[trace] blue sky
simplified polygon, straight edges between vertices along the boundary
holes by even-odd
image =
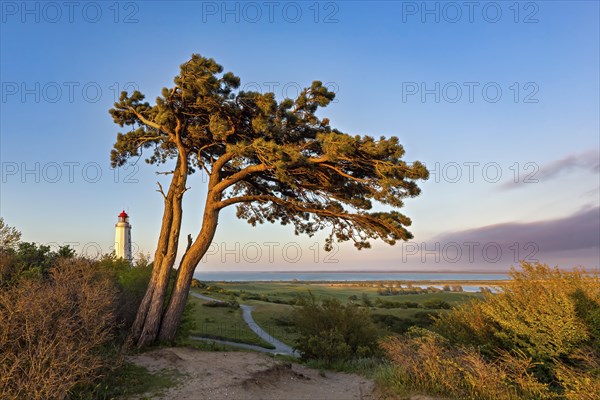
[[[265,91],[272,88],[278,98],[291,95],[317,78],[337,92],[336,101],[320,113],[336,127],[351,134],[398,136],[406,149],[406,159],[424,161],[433,172],[420,197],[406,201],[403,212],[413,219],[414,241],[392,247],[375,243],[372,249],[359,252],[345,243],[331,256],[319,249],[322,237],[295,237],[290,227],[268,226],[253,228],[234,218],[235,210],[225,210],[211,252],[199,267],[207,270],[290,269],[503,270],[522,258],[566,266],[583,265],[597,269],[599,262],[599,46],[599,3],[595,1],[487,2],[443,2],[165,2],[1,2],[0,109],[1,180],[0,215],[23,232],[24,240],[42,243],[69,243],[89,255],[110,251],[117,214],[125,207],[131,216],[135,249],[152,253],[158,232],[162,206],[155,182],[166,178],[154,174],[169,168],[140,164],[116,171],[109,168],[109,152],[119,129],[107,114],[119,90],[138,88],[152,101],[164,86],[170,86],[179,66],[194,52],[211,57],[242,78],[242,88]],[[204,176],[192,177],[182,232],[196,234],[200,224]]]

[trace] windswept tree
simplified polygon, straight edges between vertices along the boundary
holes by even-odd
[[[325,228],[330,232],[324,244],[327,251],[334,241],[352,241],[358,249],[368,248],[370,239],[380,239],[390,244],[413,237],[406,228],[411,224],[410,219],[396,210],[402,207],[404,198],[416,196],[421,192],[415,181],[429,177],[426,168],[419,162],[407,163],[401,159],[405,151],[396,137],[375,139],[368,136],[352,136],[330,127],[328,119],[316,117],[317,110],[328,105],[335,96],[318,81],[301,91],[297,98],[277,101],[274,94],[239,90],[240,78],[229,72],[223,74],[223,68],[212,59],[195,55],[181,67],[172,88],[165,88],[152,106],[139,91],[123,94],[110,112],[115,122],[130,131],[118,134],[111,156],[113,166],[122,166],[132,158],[138,159],[144,151],[149,152],[146,161],[152,165],[175,161],[167,191],[159,183],[159,190],[165,198],[161,229],[155,254],[152,277],[132,328],[131,337],[140,347],[159,340],[173,340],[184,308],[194,271],[213,239],[221,210],[230,206],[237,206],[237,217],[253,225],[266,222],[294,225],[295,233],[311,235]],[[200,231],[182,256],[170,298],[166,296],[170,272],[176,260],[182,217],[182,203],[188,176],[202,170],[209,176],[203,211],[192,211],[192,218],[203,218]],[[375,202],[383,205],[388,211],[371,211]]]

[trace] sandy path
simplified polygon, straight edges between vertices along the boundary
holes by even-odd
[[[152,397],[152,399],[177,400],[205,399],[216,400],[226,399],[245,400],[358,400],[373,400],[374,382],[358,375],[328,372],[321,376],[318,371],[296,364],[285,363],[263,354],[239,352],[209,352],[179,347],[158,349],[130,357],[130,361],[147,368],[152,372],[164,369],[174,369],[184,375],[179,385],[166,391],[163,395]],[[146,395],[136,398],[147,398]]]

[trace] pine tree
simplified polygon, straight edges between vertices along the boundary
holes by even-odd
[[[164,198],[163,216],[151,280],[132,329],[132,338],[140,347],[158,340],[173,340],[183,311],[195,268],[209,247],[216,231],[220,210],[230,206],[237,206],[237,217],[253,225],[264,222],[293,224],[296,234],[311,234],[324,229],[331,229],[324,248],[330,250],[334,241],[352,241],[358,249],[370,247],[369,239],[379,239],[390,244],[413,237],[406,228],[411,224],[410,218],[395,210],[402,207],[404,198],[417,196],[421,192],[415,181],[429,177],[424,164],[403,162],[404,150],[396,137],[375,139],[369,136],[352,136],[331,127],[328,119],[316,117],[317,110],[327,106],[335,97],[319,80],[301,91],[297,98],[277,101],[274,94],[239,90],[241,80],[231,72],[223,73],[223,68],[212,59],[195,55],[181,67],[172,88],[164,88],[154,104],[146,103],[141,92],[123,93],[110,112],[115,122],[130,131],[118,134],[111,156],[113,166],[121,166],[131,158],[139,158],[145,148],[152,152],[146,161],[153,165],[175,160],[168,191],[158,188]],[[188,176],[203,170],[209,176],[200,232],[190,241],[181,261],[169,301],[165,306],[169,275],[176,258],[182,218],[182,203]],[[373,202],[388,206],[392,211],[372,211]]]

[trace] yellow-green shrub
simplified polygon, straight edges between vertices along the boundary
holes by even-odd
[[[547,385],[539,383],[529,372],[532,365],[531,360],[520,359],[518,363],[508,364],[504,362],[487,360],[480,352],[473,348],[453,346],[447,339],[430,331],[420,328],[412,328],[404,338],[390,337],[381,342],[382,347],[395,366],[394,385],[409,391],[418,391],[464,399],[490,400],[547,399],[552,397]]]
[[[512,269],[510,273],[511,279],[502,289],[500,294],[487,294],[484,301],[476,301],[462,305],[452,312],[439,316],[434,325],[434,330],[458,343],[475,344],[491,350],[500,349],[507,351],[520,350],[537,361],[543,362],[570,354],[581,344],[594,338],[586,322],[591,306],[584,310],[577,309],[582,297],[598,306],[600,302],[600,282],[597,275],[589,274],[581,269],[566,271],[540,264],[532,264],[523,262],[520,270]]]
[[[398,379],[408,386],[427,391],[466,398],[496,399],[527,398],[540,398],[598,399],[597,390],[600,385],[599,359],[600,281],[598,274],[591,274],[582,269],[566,271],[540,264],[521,263],[521,270],[511,269],[511,279],[499,294],[487,294],[483,300],[466,303],[437,318],[432,328],[436,333],[421,330],[420,335],[388,340],[381,345],[395,362]],[[583,349],[587,349],[585,362],[580,361]],[[582,391],[595,394],[588,398]]]

